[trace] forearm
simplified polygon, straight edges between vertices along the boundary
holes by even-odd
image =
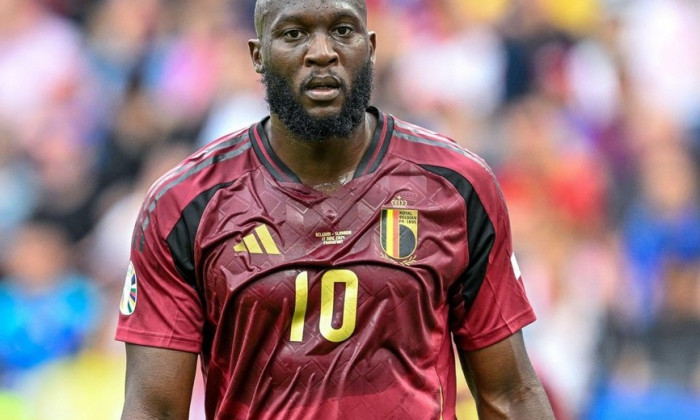
[[[546,393],[540,384],[538,383],[529,386],[524,386],[494,398],[477,398],[477,408],[480,420],[497,420],[508,419],[519,420],[524,419],[555,420],[552,408]]]

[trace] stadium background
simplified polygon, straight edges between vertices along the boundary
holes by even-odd
[[[700,147],[700,2],[693,0],[371,0],[371,26],[378,34],[375,104],[406,119],[446,133],[486,158],[497,174],[509,204],[517,256],[539,321],[525,330],[529,352],[551,396],[560,419],[692,419],[700,412],[700,218],[698,203],[698,167]],[[195,148],[225,132],[258,119],[266,113],[261,86],[247,56],[246,40],[252,37],[252,0],[1,0],[0,5],[0,420],[117,419],[123,399],[123,345],[112,340],[126,266],[132,224],[146,188],[157,176]],[[463,419],[475,419],[469,393],[462,387],[460,406]],[[201,386],[196,384],[192,419],[201,419]]]

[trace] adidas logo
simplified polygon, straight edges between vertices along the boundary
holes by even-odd
[[[258,254],[279,255],[280,253],[266,225],[260,225],[255,228],[253,233],[245,236],[242,241],[233,246],[234,251],[239,252],[248,252],[252,254]]]

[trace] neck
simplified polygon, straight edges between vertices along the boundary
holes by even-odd
[[[376,119],[371,113],[365,113],[364,121],[347,138],[331,138],[316,142],[307,141],[300,139],[291,133],[273,113],[265,129],[273,149],[278,156],[301,180],[303,184],[323,192],[334,192],[352,179],[354,172],[371,140],[377,123]]]

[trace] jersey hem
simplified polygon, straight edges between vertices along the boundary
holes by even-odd
[[[123,328],[118,328],[116,333],[115,340],[131,344],[175,350],[193,353],[200,353],[201,349],[201,343],[194,340],[169,336],[140,331],[136,331]]]

